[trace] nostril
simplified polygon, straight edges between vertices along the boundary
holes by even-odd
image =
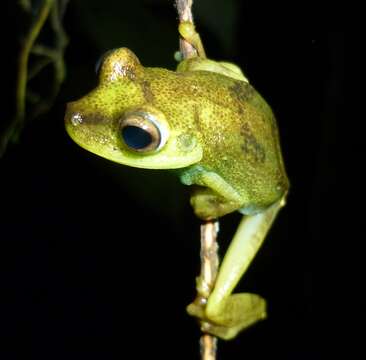
[[[84,117],[80,111],[77,111],[77,109],[72,102],[66,105],[68,106],[67,107],[65,117],[65,121],[66,125],[78,126],[84,122]]]
[[[81,114],[81,113],[78,112],[76,113],[71,114],[70,121],[72,125],[77,126],[81,124],[82,124],[83,120],[83,118]]]

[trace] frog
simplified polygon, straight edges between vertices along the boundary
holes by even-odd
[[[237,210],[243,216],[220,266],[213,288],[208,294],[202,279],[197,279],[197,291],[205,295],[198,298],[187,307],[187,312],[199,320],[202,331],[226,340],[234,339],[241,331],[266,318],[267,314],[266,300],[259,295],[250,293],[232,293],[261,246],[279,211],[285,205],[289,186],[281,149],[277,123],[273,112],[268,104],[249,82],[240,67],[232,63],[212,60],[205,57],[200,39],[190,25],[183,23],[179,29],[180,35],[197,49],[198,54],[181,60],[175,71],[157,67],[144,67],[132,51],[124,47],[108,51],[100,63],[98,74],[99,82],[96,88],[80,99],[67,104],[65,119],[66,130],[72,139],[83,148],[108,160],[130,167],[174,171],[184,185],[191,186],[190,202],[197,217],[205,221],[212,221]]]

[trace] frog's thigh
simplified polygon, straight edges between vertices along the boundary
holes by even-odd
[[[210,188],[228,201],[231,201],[237,203],[242,203],[243,200],[240,194],[227,182],[220,176],[213,172],[204,172],[200,174],[200,179],[198,183],[200,185]]]
[[[258,214],[244,217],[233,239],[221,265],[214,289],[208,299],[206,310],[206,316],[211,320],[229,326],[236,318],[238,325],[242,328],[246,327],[244,323],[239,324],[241,322],[253,323],[254,318],[260,319],[265,316],[265,301],[256,295],[250,294],[243,294],[231,295],[234,288],[248,267],[261,245],[279,210],[283,205],[283,199],[281,199],[266,210]],[[242,313],[251,308],[248,314],[248,320]]]

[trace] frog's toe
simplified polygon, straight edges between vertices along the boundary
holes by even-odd
[[[195,301],[188,305],[186,309],[188,313],[188,314],[201,320],[204,320],[205,318],[205,305],[196,299]]]

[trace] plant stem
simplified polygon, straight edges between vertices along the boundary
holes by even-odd
[[[206,221],[201,227],[201,254],[200,252],[201,262],[200,287],[201,291],[197,295],[204,301],[206,301],[212,290],[214,285],[217,273],[219,261],[218,258],[218,245],[216,240],[218,231],[218,221]],[[217,338],[208,334],[203,334],[200,339],[200,344],[201,360],[216,360]],[[190,22],[193,24],[192,6],[193,0],[175,0],[175,2],[180,22]],[[180,38],[180,51],[184,59],[198,56],[198,52],[189,42],[182,38]],[[204,50],[202,45],[202,52],[204,55]]]
[[[204,291],[198,296],[203,296],[206,301],[213,288],[217,274],[219,262],[218,255],[218,246],[217,241],[218,225],[218,221],[208,221],[201,226],[201,253],[200,251],[201,263],[200,288]],[[208,334],[203,334],[200,340],[201,360],[216,360],[217,338]]]
[[[0,139],[0,157],[4,152],[10,140],[15,138],[19,135],[20,129],[24,126],[26,111],[26,92],[28,76],[28,62],[30,53],[35,41],[37,38],[43,26],[49,15],[54,0],[44,0],[35,19],[30,29],[23,40],[18,61],[16,90],[15,97],[16,109],[15,116]],[[26,1],[19,2],[25,11],[30,11],[30,3]]]
[[[15,128],[21,126],[24,121],[25,115],[25,97],[28,73],[28,63],[29,55],[33,45],[41,30],[45,22],[48,17],[51,7],[53,4],[53,0],[44,0],[42,6],[34,23],[23,42],[23,46],[21,52],[19,56],[18,71],[18,76],[16,96],[17,111],[14,123]]]

